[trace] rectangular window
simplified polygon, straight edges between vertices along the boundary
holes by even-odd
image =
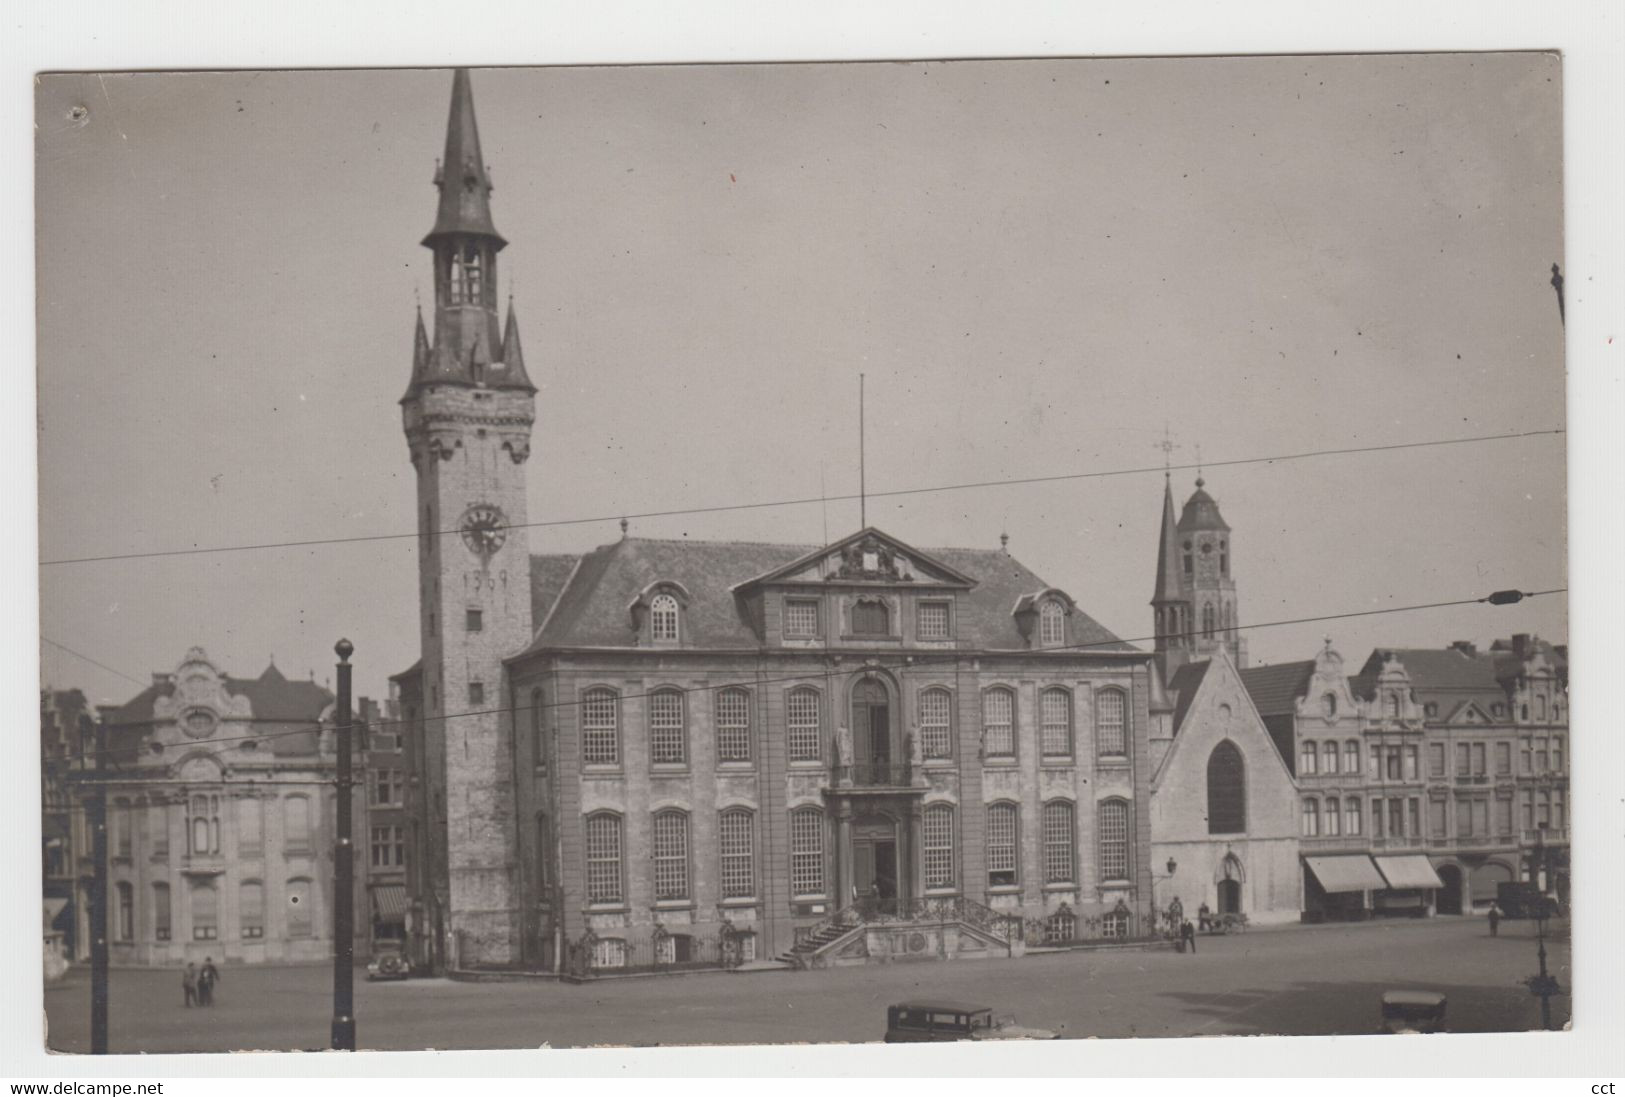
[[[1496,828],[1496,835],[1503,837],[1510,837],[1513,832],[1513,825],[1512,802],[1510,798],[1501,798],[1496,800],[1495,808]]]
[[[1511,747],[1510,742],[1499,742],[1495,744],[1496,772],[1497,776],[1510,776],[1512,772]]]
[[[1540,740],[1540,748],[1535,753],[1535,757],[1536,773],[1545,775],[1548,771],[1548,755],[1544,745],[1546,741]]]
[[[1566,828],[1566,817],[1565,794],[1564,789],[1553,789],[1553,824],[1560,832]]]
[[[1317,772],[1318,752],[1316,745],[1313,741],[1304,741],[1300,753],[1300,769],[1302,775],[1313,775]]]
[[[586,824],[587,899],[591,903],[617,903],[622,900],[621,839],[621,820],[614,815],[600,814],[588,817]]]
[[[1340,806],[1338,798],[1332,797],[1326,801],[1323,821],[1324,825],[1324,835],[1331,837],[1340,836]]]
[[[466,614],[465,623],[466,631],[471,632],[479,632],[483,630],[483,618],[482,611],[478,609],[467,609]]]
[[[1551,796],[1549,792],[1543,792],[1537,806],[1537,826],[1542,829],[1549,828],[1550,822]]]
[[[1360,773],[1359,752],[1359,745],[1357,741],[1352,740],[1345,742],[1344,761],[1344,772],[1354,775]]]
[[[381,768],[374,771],[373,793],[372,806],[388,807],[401,806],[403,789],[399,771],[386,768]]]
[[[1017,807],[1011,804],[1001,803],[987,806],[986,854],[989,887],[1015,886],[1018,880],[1017,837]]]
[[[754,817],[746,810],[730,810],[721,815],[720,838],[722,893],[724,898],[749,898],[755,895],[754,864]]]
[[[131,884],[122,882],[117,885],[117,906],[116,939],[122,942],[132,942],[134,938],[134,890]]]
[[[1406,746],[1404,750],[1404,776],[1406,780],[1417,780],[1419,776],[1419,748],[1415,746]]]
[[[1563,774],[1563,740],[1559,737],[1552,740],[1551,751],[1551,769],[1554,774]]]
[[[872,600],[866,600],[853,603],[851,610],[852,631],[854,636],[877,636],[882,637],[890,635],[889,620],[889,607],[883,602]]]
[[[990,689],[984,696],[984,753],[989,758],[1009,758],[1015,755],[1014,712],[1014,694],[1006,688]]]
[[[921,640],[945,640],[949,638],[949,607],[946,603],[934,602],[920,603],[917,609],[917,638]]]
[[[791,812],[790,819],[791,879],[792,894],[797,897],[812,897],[824,895],[823,814],[816,809],[799,809]]]
[[[256,798],[250,797],[237,801],[237,810],[238,852],[239,856],[258,857],[263,853],[263,821],[261,801]]]
[[[821,759],[821,704],[820,695],[812,689],[800,688],[791,691],[787,698],[787,747],[790,760],[817,761]]]
[[[1534,794],[1532,790],[1523,790],[1522,795],[1522,825],[1525,830],[1534,830]]]
[[[804,600],[791,600],[786,602],[785,617],[785,635],[803,638],[815,638],[819,632],[819,602]]]
[[[1129,833],[1128,804],[1120,800],[1108,800],[1099,805],[1098,818],[1100,876],[1102,880],[1126,880],[1129,876]]]
[[[1382,754],[1380,746],[1374,745],[1368,749],[1369,769],[1369,778],[1374,781],[1380,781],[1382,774]]]
[[[1471,757],[1470,744],[1460,742],[1457,746],[1457,777],[1471,776]]]
[[[1320,829],[1320,811],[1318,801],[1309,798],[1302,803],[1302,833],[1304,837],[1318,837]]]
[[[933,688],[922,691],[919,700],[919,711],[921,751],[924,758],[949,758],[952,752],[951,733],[951,696],[946,689]]]
[[[717,695],[716,716],[717,724],[716,731],[718,758],[720,762],[749,762],[751,757],[750,714],[750,695],[742,689],[726,689]]]
[[[168,808],[164,803],[149,807],[150,827],[152,842],[151,849],[154,857],[165,858],[169,855]],[[241,840],[238,845],[241,849]]]
[[[191,890],[191,907],[193,939],[205,941],[214,940],[218,938],[218,907],[216,890],[212,884],[204,883],[195,883]]]
[[[1386,752],[1387,766],[1387,775],[1389,780],[1397,781],[1402,779],[1401,750],[1397,747],[1389,747]]]
[[[264,911],[263,886],[256,882],[245,882],[239,888],[239,923],[242,939],[247,940],[256,940],[264,938]]]
[[[1441,743],[1434,743],[1429,745],[1429,777],[1434,778],[1445,778],[1445,746]]]
[[[687,817],[679,812],[669,811],[655,815],[653,851],[655,890],[655,900],[679,900],[688,898],[688,838]]]
[[[1489,803],[1487,799],[1478,799],[1473,802],[1473,823],[1474,827],[1473,834],[1481,836],[1486,836],[1490,834],[1489,817]]]
[[[1373,838],[1382,838],[1384,822],[1383,807],[1383,800],[1375,797],[1371,802],[1370,818],[1371,822],[1371,834]]]
[[[170,887],[166,884],[157,884],[153,886],[154,908],[154,919],[155,939],[159,941],[170,941],[172,936]]]
[[[485,701],[484,687],[482,682],[470,682],[468,685],[468,700],[471,705],[483,705]]]
[[[1525,775],[1533,775],[1533,764],[1532,741],[1526,738],[1521,741],[1521,767],[1520,772]]]
[[[922,817],[924,887],[929,888],[947,888],[953,886],[954,872],[953,837],[953,809],[945,805],[935,805],[926,809]]]
[[[1472,803],[1466,800],[1457,800],[1456,805],[1457,838],[1473,837]]]
[[[1041,753],[1048,757],[1070,757],[1072,753],[1071,732],[1071,695],[1062,689],[1046,689],[1041,695],[1040,713],[1041,717]]]
[[[1044,806],[1042,817],[1042,831],[1045,879],[1045,883],[1071,883],[1074,878],[1074,810],[1070,803],[1052,803]]]
[[[371,827],[370,854],[372,867],[381,868],[404,867],[405,857],[404,828],[399,826]]]
[[[1322,744],[1321,754],[1322,770],[1328,774],[1335,774],[1339,772],[1338,757],[1338,744],[1334,741],[1328,741]]]
[[[682,694],[672,690],[663,690],[649,697],[649,725],[651,760],[656,764],[682,764],[686,760],[684,716],[684,700]]]
[[[294,795],[284,799],[284,842],[287,852],[309,853],[311,844],[309,802],[308,796]]]
[[[1362,831],[1362,823],[1361,800],[1350,796],[1345,802],[1345,834],[1350,835],[1360,835]]]
[[[1420,799],[1411,797],[1407,802],[1407,816],[1408,828],[1406,832],[1413,837],[1418,837],[1422,836],[1420,813]]]
[[[1443,800],[1431,800],[1430,805],[1430,831],[1432,838],[1443,839],[1448,836],[1447,817],[1447,802]]]
[[[618,738],[618,698],[607,690],[592,690],[586,694],[583,705],[583,762],[590,765],[614,765],[619,763]]]
[[[1480,742],[1473,744],[1473,773],[1477,776],[1487,775],[1486,744]]]

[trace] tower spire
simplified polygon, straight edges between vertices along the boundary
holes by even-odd
[[[468,69],[455,70],[444,154],[434,180],[441,193],[435,226],[422,243],[434,248],[436,238],[454,234],[484,235],[494,240],[497,251],[507,244],[494,227],[490,207],[490,193],[493,189],[481,150]]]

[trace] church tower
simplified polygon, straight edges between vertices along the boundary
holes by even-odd
[[[1233,544],[1230,527],[1226,524],[1213,497],[1205,491],[1205,480],[1198,477],[1195,491],[1186,502],[1176,524],[1171,486],[1166,477],[1159,541],[1156,582],[1153,596],[1155,648],[1167,681],[1184,664],[1208,659],[1219,650],[1225,651],[1238,669],[1246,667],[1246,644],[1237,627],[1239,622],[1235,582],[1231,570]]]
[[[468,72],[459,68],[454,77],[444,156],[433,178],[439,194],[436,223],[421,243],[433,252],[433,337],[417,316],[410,385],[402,401],[404,429],[416,475],[419,536],[421,669],[426,739],[435,756],[430,781],[441,789],[427,822],[442,829],[431,844],[440,854],[427,869],[446,931],[457,934],[465,959],[501,963],[517,957],[519,902],[514,870],[512,716],[506,712],[503,659],[524,649],[532,633],[525,471],[534,416],[534,387],[527,377],[511,300],[505,326],[498,323],[497,256],[506,244],[491,221],[489,169],[482,158]]]

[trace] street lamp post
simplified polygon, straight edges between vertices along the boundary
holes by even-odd
[[[1552,996],[1561,993],[1561,987],[1556,978],[1547,972],[1546,931],[1547,921],[1551,911],[1551,902],[1544,889],[1550,885],[1549,851],[1544,842],[1545,827],[1543,825],[1536,833],[1535,862],[1539,876],[1540,893],[1535,897],[1536,909],[1538,974],[1527,980],[1530,991],[1541,999],[1542,1028],[1550,1031],[1552,1027],[1550,1000]]]
[[[346,638],[334,645],[340,660],[337,666],[338,695],[335,717],[337,736],[337,833],[335,847],[333,1014],[331,1025],[331,1047],[335,1050],[355,1051],[356,1047],[356,1026],[353,1001],[354,951],[352,808],[352,757],[351,666],[348,661],[355,648]]]

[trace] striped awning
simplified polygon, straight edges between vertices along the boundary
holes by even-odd
[[[376,920],[387,923],[398,922],[405,923],[408,906],[405,885],[375,885],[371,890],[373,909]]]
[[[1385,889],[1388,885],[1372,863],[1371,858],[1365,855],[1335,855],[1331,856],[1308,856],[1303,859],[1326,892],[1331,893]]]
[[[1394,889],[1438,889],[1444,886],[1425,855],[1402,855],[1398,856],[1377,856],[1375,860],[1378,868],[1386,879],[1388,886]]]

